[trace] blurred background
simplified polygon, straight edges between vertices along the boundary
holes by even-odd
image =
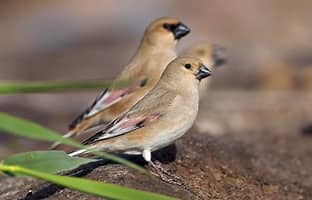
[[[228,60],[225,66],[217,69],[213,76],[212,91],[208,92],[200,108],[200,114],[196,126],[200,132],[206,132],[215,137],[228,135],[242,141],[253,144],[259,141],[267,142],[270,137],[270,144],[281,144],[285,151],[291,145],[300,149],[301,139],[305,142],[307,137],[300,133],[301,128],[312,121],[312,45],[311,40],[312,2],[308,0],[295,1],[287,0],[278,0],[196,1],[166,0],[151,1],[75,0],[31,0],[27,1],[3,0],[0,5],[0,81],[79,80],[112,79],[129,60],[138,46],[145,27],[154,19],[163,16],[174,16],[179,18],[192,29],[191,34],[182,40],[178,46],[179,50],[199,41],[208,41],[226,47]],[[5,112],[32,120],[57,131],[66,132],[68,123],[91,103],[100,91],[0,96],[0,111]],[[0,157],[16,152],[46,148],[46,144],[0,135]],[[311,155],[312,149],[303,149],[305,153]]]

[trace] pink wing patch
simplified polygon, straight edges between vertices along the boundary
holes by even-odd
[[[134,85],[130,86],[126,88],[119,89],[113,90],[112,89],[104,100],[103,98],[103,105],[101,106],[108,107],[110,105],[111,105],[117,101],[118,100],[119,100],[124,96],[130,94],[140,87],[139,83]]]
[[[133,84],[127,87],[125,87],[121,89],[116,89],[108,91],[100,98],[98,99],[92,108],[89,112],[85,117],[88,117],[104,109],[121,100],[122,98],[123,97],[130,94],[134,92],[139,88],[143,87],[146,83],[146,79],[142,81],[136,82]]]
[[[99,132],[90,138],[84,141],[83,144],[87,145],[98,141],[114,137],[125,134],[134,130],[141,128],[154,121],[158,119],[162,115],[159,113],[151,113],[153,114],[131,118],[126,118],[117,120],[117,122],[118,123],[109,125],[107,130],[100,132]]]
[[[95,100],[89,108],[87,109],[74,120],[69,126],[70,130],[76,127],[81,121],[107,108],[113,104],[118,102],[119,101],[125,96],[130,94],[134,92],[138,89],[145,86],[147,82],[147,78],[142,81],[138,81],[131,85],[127,87],[125,87],[121,89],[115,89],[111,90],[107,89],[98,97]]]

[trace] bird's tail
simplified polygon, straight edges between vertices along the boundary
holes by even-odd
[[[70,131],[64,135],[62,136],[65,138],[69,138],[73,136],[76,132],[77,131],[71,130],[73,131]],[[62,144],[60,142],[56,142],[52,144],[49,149],[52,150],[54,150]]]
[[[83,153],[87,152],[87,149],[80,149],[82,150],[78,150],[68,154],[68,155],[74,157],[72,156],[76,156]]]

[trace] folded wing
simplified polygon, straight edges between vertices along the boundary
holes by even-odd
[[[124,97],[134,92],[145,85],[148,79],[144,79],[144,80],[137,82],[134,83],[126,87],[118,89],[105,89],[102,93],[102,94],[97,97],[91,105],[90,107],[89,107],[82,113],[77,117],[70,123],[69,128],[71,130],[75,128],[81,121],[94,115],[114,104],[119,101]]]

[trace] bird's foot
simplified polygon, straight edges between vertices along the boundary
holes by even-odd
[[[164,181],[165,182],[176,185],[183,186],[185,187],[185,185],[179,176],[173,174],[166,169],[162,167],[161,163],[158,161],[150,161],[149,164],[149,166],[155,170],[157,172],[152,172],[153,175],[160,177],[160,179]]]

